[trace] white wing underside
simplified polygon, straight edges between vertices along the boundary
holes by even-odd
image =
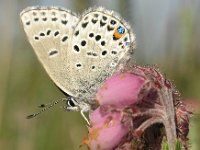
[[[130,57],[131,49],[130,45],[134,45],[135,41],[135,36],[127,23],[111,11],[106,10],[100,7],[90,9],[80,16],[77,15],[67,10],[55,7],[32,7],[24,10],[21,14],[21,19],[27,36],[38,58],[44,67],[50,77],[60,89],[71,96],[85,99],[90,104],[90,98],[106,78],[112,75],[112,74],[116,69],[120,62],[126,62]],[[119,26],[125,29],[123,36],[118,39],[114,39],[113,36]]]

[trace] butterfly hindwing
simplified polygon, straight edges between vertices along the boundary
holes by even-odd
[[[74,76],[73,76],[78,83],[77,84],[82,91],[88,94],[94,93],[93,90],[96,90],[106,78],[110,76],[115,71],[116,67],[122,58],[126,59],[130,58],[129,52],[131,48],[130,45],[135,42],[135,37],[129,25],[120,17],[112,11],[109,11],[101,7],[96,8],[92,8],[82,14],[80,20],[75,28],[74,33],[72,38],[72,42],[71,49],[73,54],[71,59],[74,59],[70,63],[71,70],[75,70]],[[77,65],[71,65],[75,63]]]

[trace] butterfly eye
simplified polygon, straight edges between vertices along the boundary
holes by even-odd
[[[67,100],[67,105],[71,107],[75,107],[75,104],[73,100],[72,99],[68,99],[70,100]]]

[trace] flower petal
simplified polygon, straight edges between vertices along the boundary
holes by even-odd
[[[141,89],[144,84],[144,80],[142,77],[129,73],[120,73],[122,74],[118,74],[114,75],[110,78],[104,82],[104,83],[98,91],[96,95],[96,98],[99,104],[102,105],[110,105],[120,107],[128,106],[138,101],[138,95]]]

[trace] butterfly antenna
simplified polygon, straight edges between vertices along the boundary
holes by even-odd
[[[39,112],[35,113],[32,114],[27,116],[26,119],[30,119],[35,117],[44,112],[47,110],[48,110],[57,104],[61,102],[66,101],[66,98],[63,98],[63,99],[52,102],[48,104],[42,104],[39,106],[38,107],[42,108]]]

